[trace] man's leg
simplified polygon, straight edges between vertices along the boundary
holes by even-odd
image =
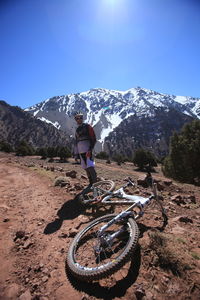
[[[90,170],[89,170],[87,162],[88,162],[88,158],[86,157],[86,153],[82,153],[80,154],[81,164],[82,168],[86,171],[87,176],[89,180],[89,185],[92,185],[92,179]]]
[[[92,180],[92,179],[89,171],[87,167],[85,170],[88,178],[89,180],[90,185]]]
[[[80,159],[81,165],[84,170],[86,170],[87,166],[87,162],[86,153],[80,153],[82,154],[78,154],[80,155]]]
[[[97,182],[97,175],[96,173],[94,159],[93,161],[92,157],[90,158],[86,157],[86,153],[81,153],[80,155],[82,168],[85,169],[87,176],[89,180],[89,183],[90,187],[93,183]]]
[[[90,167],[86,169],[86,173],[87,172],[90,184],[92,185],[92,184],[97,182],[97,175],[94,167]]]
[[[92,184],[96,182],[97,182],[97,176],[95,168],[95,164],[93,158],[91,157],[89,158],[87,158],[87,162],[86,163],[87,167],[86,171],[87,169],[88,177],[91,185]]]

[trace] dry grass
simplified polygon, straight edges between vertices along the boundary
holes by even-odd
[[[176,238],[172,239],[170,236],[160,232],[151,232],[149,235],[150,239],[150,243],[149,247],[153,250],[154,250],[155,254],[157,257],[157,263],[162,269],[166,270],[170,270],[173,274],[177,276],[184,277],[185,275],[185,271],[191,269],[190,265],[190,261],[189,261],[184,249],[180,247],[178,243],[180,243]]]
[[[43,177],[47,177],[53,180],[55,179],[55,173],[54,173],[49,170],[43,169],[44,168],[34,167],[30,167],[28,168],[36,172],[40,175],[45,176]]]
[[[198,260],[200,260],[200,255],[195,252],[191,252],[191,256],[195,259]]]

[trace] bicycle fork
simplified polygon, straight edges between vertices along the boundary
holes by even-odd
[[[101,252],[101,248],[103,247],[104,248],[111,247],[114,242],[114,240],[127,230],[127,228],[126,224],[118,230],[112,234],[107,234],[106,231],[110,226],[114,224],[124,220],[130,217],[133,217],[133,213],[130,211],[124,211],[122,212],[111,220],[106,224],[100,228],[100,229],[97,233],[97,237],[100,243],[96,248],[95,250],[97,253]]]

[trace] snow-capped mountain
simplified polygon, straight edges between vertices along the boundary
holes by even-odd
[[[136,118],[142,120],[147,119],[153,119],[156,117],[158,110],[162,110],[163,113],[169,114],[170,111],[175,111],[181,115],[188,116],[185,121],[190,120],[193,118],[200,118],[200,99],[197,98],[178,96],[163,94],[150,90],[138,87],[123,91],[118,91],[99,88],[92,89],[88,91],[80,93],[53,97],[26,109],[28,111],[36,117],[43,121],[53,124],[57,128],[65,131],[69,134],[73,136],[76,126],[73,116],[75,111],[82,111],[86,122],[94,126],[98,141],[99,141],[97,147],[99,152],[104,146],[105,139],[126,121]]]

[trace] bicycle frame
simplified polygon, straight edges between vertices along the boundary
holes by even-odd
[[[131,217],[135,219],[135,220],[142,216],[144,213],[144,208],[149,204],[151,200],[155,198],[153,194],[151,196],[147,198],[139,196],[131,195],[126,194],[123,189],[123,187],[105,197],[104,198],[101,203],[106,204],[127,204],[134,203],[116,216],[106,224],[100,228],[97,234],[97,236],[100,242],[100,244],[96,245],[96,252],[99,252],[102,246],[110,247],[115,239],[125,231],[126,231],[126,227],[122,227],[120,230],[109,236],[104,236],[104,232],[112,225],[116,223],[127,219]],[[119,197],[123,199],[126,199],[128,201],[110,201],[108,200],[112,197]],[[134,210],[135,207],[139,208],[139,212],[137,214]]]
[[[147,198],[141,196],[135,195],[130,195],[125,193],[124,191],[124,187],[122,187],[117,190],[113,192],[109,192],[109,195],[105,196],[102,200],[101,203],[108,204],[128,204],[133,203],[136,205],[142,206],[143,207],[147,205],[147,203],[155,196],[151,196]],[[122,200],[114,201],[112,200],[110,201],[111,198],[115,198],[124,199],[126,200]]]
[[[146,198],[141,196],[135,195],[130,195],[125,193],[124,188],[130,185],[134,185],[134,184],[130,179],[128,183],[117,190],[113,192],[108,192],[108,195],[104,196],[104,197],[100,203],[103,203],[103,205],[117,205],[122,204],[120,205],[128,204],[132,203],[132,205],[130,206],[125,210],[120,213],[106,224],[99,229],[98,233],[98,237],[101,243],[101,244],[106,242],[108,244],[106,245],[111,245],[114,239],[123,232],[124,229],[122,229],[117,232],[104,240],[104,234],[105,230],[113,224],[128,218],[131,217],[135,219],[136,220],[141,217],[144,213],[144,210],[147,205],[154,199],[158,202],[162,211],[162,215],[165,223],[167,220],[167,216],[165,210],[162,205],[158,199],[157,191],[157,187],[155,183],[153,183],[152,188],[153,192],[151,196]],[[109,200],[112,198],[115,198],[126,199],[117,201]],[[139,212],[134,211],[134,208],[138,208]]]
[[[157,187],[153,186],[153,194],[149,197],[144,197],[136,195],[130,195],[126,193],[125,194],[124,188],[131,185],[134,186],[136,185],[129,179],[127,184],[126,184],[115,191],[111,192],[107,192],[105,196],[104,195],[102,199],[96,204],[109,205],[128,205],[132,204],[131,206],[127,208],[124,212],[130,211],[134,209],[133,208],[137,207],[140,211],[136,216],[135,214],[135,219],[136,219],[142,216],[144,212],[143,211],[145,207],[149,204],[152,199],[155,199],[156,195],[156,188]],[[104,191],[100,188],[96,187],[93,188],[94,195],[97,199],[98,201],[98,191]],[[117,198],[118,200],[117,201],[113,200],[113,198]],[[87,200],[88,204],[90,201],[91,200]],[[95,203],[92,199],[91,202]]]

